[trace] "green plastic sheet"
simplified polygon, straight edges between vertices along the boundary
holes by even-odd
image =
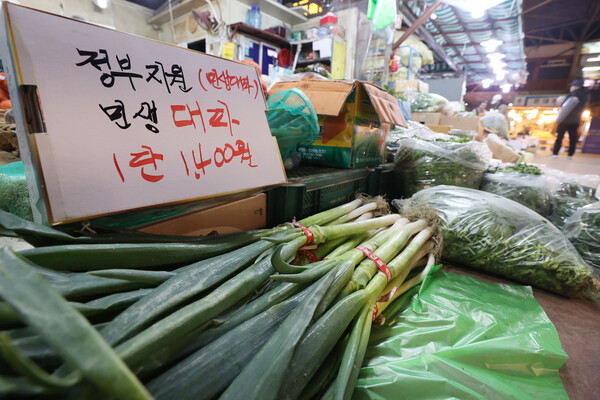
[[[561,346],[557,331],[533,296],[531,287],[483,282],[471,277],[439,271],[433,277],[396,317],[397,323],[391,327],[373,327],[369,345],[354,395],[356,399],[517,399],[569,399],[557,372],[568,358]]]

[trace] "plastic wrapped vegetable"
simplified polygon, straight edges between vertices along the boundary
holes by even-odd
[[[455,115],[456,117],[467,118],[475,118],[477,117],[473,112],[469,111],[470,112],[462,111],[464,112],[460,112]]]
[[[548,217],[552,211],[553,194],[558,183],[555,179],[542,175],[540,170],[533,166],[525,166],[520,170],[525,171],[529,171],[531,173],[511,172],[518,168],[510,167],[502,168],[491,171],[484,174],[482,179],[481,190],[499,195],[515,201],[523,205],[545,217]]]
[[[591,265],[598,268],[597,273],[600,273],[600,201],[592,204],[582,207],[566,220],[563,232],[567,238],[571,241],[582,257],[586,261]]]
[[[269,97],[268,104],[267,118],[272,135],[276,138],[282,159],[285,163],[290,154],[300,146],[310,145],[317,137],[319,130],[317,115],[309,99],[299,89],[293,88],[286,91],[281,91]]]
[[[394,161],[395,165],[395,173],[404,197],[409,197],[420,190],[434,186],[443,185],[452,185],[479,189],[483,174],[491,157],[491,153],[484,143],[470,141],[466,142],[460,139],[445,141],[427,141],[415,138],[408,138],[398,141],[399,147]]]
[[[410,96],[409,100],[411,104],[411,112],[443,112],[449,105],[448,100],[442,96],[432,93],[417,93],[412,96]]]
[[[426,202],[438,211],[444,235],[443,259],[459,264],[482,270],[570,297],[598,298],[600,284],[594,275],[591,267],[586,264],[562,232],[538,214],[518,203],[495,194],[464,188],[448,186],[439,186],[424,190],[414,195],[408,202]]]
[[[477,135],[477,132],[475,131],[460,129],[452,129],[447,133],[450,135],[460,137],[465,137],[471,140],[475,139]]]
[[[558,189],[554,194],[553,199],[553,211],[550,219],[557,227],[562,228],[568,218],[574,214],[580,208],[593,203],[598,200],[595,196],[596,189],[591,187],[585,186],[572,181],[562,181]]]
[[[497,111],[493,110],[485,113],[481,120],[485,128],[491,129],[500,137],[507,139],[509,138],[508,128],[508,123],[506,117],[501,113]]]

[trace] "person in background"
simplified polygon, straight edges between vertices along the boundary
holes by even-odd
[[[580,124],[583,111],[589,99],[589,93],[583,86],[583,80],[577,79],[570,84],[570,92],[566,97],[557,116],[557,138],[554,145],[552,157],[557,157],[561,147],[565,132],[569,132],[569,142],[568,159],[572,158],[576,149],[578,128]]]
[[[478,107],[474,108],[472,112],[477,116],[481,117],[482,116],[485,114],[488,103],[487,100],[482,100],[479,105]]]

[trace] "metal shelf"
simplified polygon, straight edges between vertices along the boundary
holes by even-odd
[[[258,6],[261,12],[280,20],[291,25],[307,22],[308,18],[273,0],[236,0],[249,6]]]
[[[292,45],[301,44],[311,43],[320,40],[330,38],[334,38],[336,35],[329,34],[331,35],[319,36],[318,36],[314,38],[299,40],[290,40],[290,44]]]

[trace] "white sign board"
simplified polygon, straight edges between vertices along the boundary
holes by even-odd
[[[266,106],[258,73],[253,67],[31,9],[4,3],[4,16],[8,22],[8,55],[2,54],[2,58],[11,57],[15,77],[8,79],[23,92],[21,85],[36,85],[45,125],[45,132],[27,132],[37,169],[46,205],[47,222],[51,224],[72,221],[155,205],[166,204],[236,192],[285,182],[286,178],[275,139],[271,136],[265,113]],[[28,112],[17,106],[16,113]]]

